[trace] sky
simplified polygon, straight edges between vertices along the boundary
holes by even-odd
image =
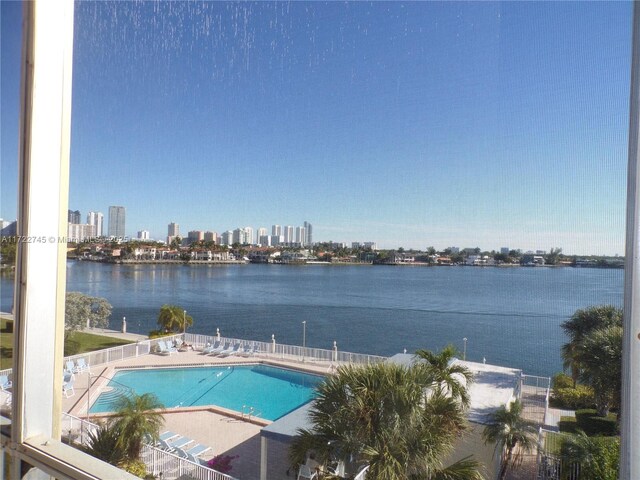
[[[74,210],[104,212],[106,221],[109,205],[125,205],[128,236],[147,229],[153,238],[165,239],[168,222],[178,222],[181,232],[289,225],[313,224],[314,241],[375,241],[380,248],[477,247],[488,250],[504,247],[547,250],[559,246],[567,254],[624,254],[628,110],[632,3],[628,2],[410,2],[295,2],[291,3],[173,2],[80,2],[76,4],[69,207]],[[16,218],[17,140],[21,4],[1,1],[1,72],[0,217]]]

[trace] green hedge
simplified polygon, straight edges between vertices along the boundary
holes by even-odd
[[[551,407],[574,410],[578,409],[591,408],[595,406],[594,392],[590,386],[580,385],[573,386],[573,381],[571,377],[567,375],[560,373],[554,376],[552,380],[552,388],[550,402]]]
[[[618,434],[617,417],[616,413],[611,413],[606,417],[602,417],[598,416],[596,410],[592,409],[576,410],[576,417],[563,416],[558,424],[561,432],[575,433],[579,430],[583,430],[588,436],[614,436]]]

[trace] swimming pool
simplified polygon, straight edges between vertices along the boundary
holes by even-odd
[[[215,405],[240,412],[247,412],[252,407],[254,416],[269,420],[275,420],[313,399],[315,386],[323,380],[322,376],[264,365],[230,366],[123,370],[117,372],[107,385],[112,389],[100,394],[90,410],[91,413],[100,413],[113,411],[113,404],[119,395],[134,392],[138,394],[151,393],[155,394],[166,408]]]

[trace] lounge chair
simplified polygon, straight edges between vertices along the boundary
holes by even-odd
[[[202,349],[202,353],[203,355],[210,354],[215,350],[220,347],[220,341],[216,341],[213,345],[209,344]]]
[[[166,431],[159,435],[159,439],[162,440],[167,441],[178,436],[180,436],[179,435],[171,431]]]
[[[73,361],[71,360],[69,360],[65,363],[64,374],[69,374],[73,375],[75,372],[75,368],[76,368]]]
[[[252,347],[249,343],[246,343],[242,349],[237,354],[243,357],[247,357],[251,355]]]
[[[87,372],[91,373],[89,364],[87,364],[85,358],[80,358],[76,360],[76,365],[74,371],[76,373],[81,373],[85,371],[89,371]]]
[[[169,444],[171,447],[175,449],[182,448],[189,444],[194,442],[193,440],[187,437],[179,437],[173,441]]]
[[[157,343],[160,355],[161,354],[163,354],[170,355],[177,352],[177,349],[174,347],[170,347],[163,341],[161,340],[157,342]]]
[[[225,346],[220,345],[216,348],[211,351],[210,354],[210,355],[214,356],[218,355],[223,352],[229,349],[230,349],[230,342],[227,342],[223,345]]]
[[[301,465],[298,472],[297,480],[305,479],[310,480],[316,479],[317,477],[317,472],[311,470],[309,466],[305,464],[306,465]]]
[[[169,452],[173,452],[175,449],[172,445],[165,440],[161,438],[160,438],[156,444],[157,447],[164,451]]]
[[[237,354],[240,349],[241,345],[241,343],[237,343],[232,347],[234,348],[230,348],[226,349],[219,353],[220,358],[221,357],[225,357]]]
[[[186,450],[187,454],[192,456],[194,457],[198,457],[203,454],[211,450],[211,447],[205,445],[199,444],[198,444]]]
[[[0,390],[5,391],[10,388],[12,387],[12,381],[10,380],[9,379],[7,375],[4,375],[0,376]]]
[[[75,395],[74,385],[73,387],[74,381],[72,377],[70,380],[63,384],[63,393],[66,398],[69,398]]]

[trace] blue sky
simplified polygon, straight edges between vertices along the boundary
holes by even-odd
[[[77,4],[75,35],[70,204],[71,209],[107,211],[109,204],[127,207],[127,234],[146,228],[157,238],[164,238],[168,222],[178,222],[183,232],[194,229],[223,231],[241,226],[301,225],[305,220],[314,224],[314,240],[377,241],[380,247],[461,247],[543,249],[562,247],[566,253],[623,254],[626,177],[631,4],[614,2],[422,3],[240,3],[89,2]],[[15,219],[16,203],[17,108],[20,5],[2,1],[2,123],[0,216]]]

